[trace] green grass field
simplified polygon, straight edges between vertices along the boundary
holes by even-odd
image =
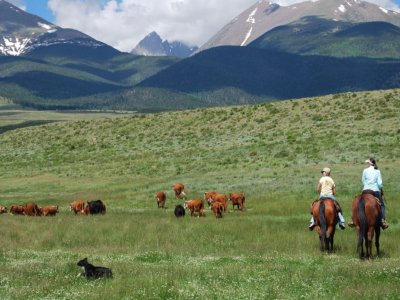
[[[400,164],[400,90],[347,94],[250,106],[204,109],[166,113],[103,116],[90,119],[65,115],[64,121],[6,131],[0,135],[0,204],[6,206],[34,201],[40,205],[53,204],[61,206],[60,213],[54,217],[31,217],[0,215],[0,299],[361,299],[398,299],[400,292],[400,256],[398,248],[400,204],[399,168]],[[310,203],[317,197],[315,189],[323,166],[331,168],[346,221],[350,219],[351,201],[360,190],[363,161],[370,156],[375,157],[382,172],[386,193],[387,217],[390,227],[381,234],[381,257],[368,261],[359,260],[356,251],[356,234],[353,229],[337,230],[335,237],[335,254],[320,253],[317,233],[308,231]],[[189,199],[202,198],[205,191],[246,192],[245,212],[230,210],[218,221],[208,210],[205,218],[186,217],[178,220],[173,213],[175,205],[182,202],[174,199],[170,185],[179,181],[184,182]],[[100,216],[76,216],[68,210],[69,203],[77,198],[87,200],[102,199],[107,206],[107,214]],[[108,280],[87,280],[76,276],[82,271],[75,263],[86,256],[92,264],[111,267],[115,278]],[[157,191],[167,191],[167,209],[158,209],[154,197]],[[34,116],[19,116],[19,122],[30,121]],[[45,120],[51,118],[44,114],[34,120]]]

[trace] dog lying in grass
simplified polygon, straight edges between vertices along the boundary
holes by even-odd
[[[103,277],[111,278],[113,277],[111,269],[105,267],[95,266],[89,263],[86,257],[77,263],[78,266],[83,267],[84,271],[85,272],[80,273],[79,276],[83,276],[89,279],[91,278],[95,279]]]

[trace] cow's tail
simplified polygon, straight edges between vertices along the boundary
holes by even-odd
[[[319,208],[318,218],[321,232],[321,237],[324,241],[326,238],[327,226],[325,216],[325,205],[324,201],[321,201]]]

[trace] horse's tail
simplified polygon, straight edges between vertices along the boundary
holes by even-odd
[[[319,208],[318,219],[320,224],[321,234],[322,238],[324,239],[326,238],[326,234],[327,226],[325,215],[325,205],[324,201],[321,201]]]
[[[358,203],[358,208],[357,206],[358,211],[357,211],[360,229],[360,233],[361,233],[363,237],[367,232],[368,227],[367,224],[367,220],[365,212],[365,201],[362,197]]]

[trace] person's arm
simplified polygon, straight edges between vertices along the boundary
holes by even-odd
[[[319,195],[321,192],[321,188],[322,186],[320,182],[319,182],[317,186],[317,189],[316,190]]]
[[[336,186],[334,185],[332,189],[333,196],[334,195],[336,195]]]
[[[383,183],[381,173],[378,169],[378,174],[377,183],[380,190],[384,189],[383,188]]]

